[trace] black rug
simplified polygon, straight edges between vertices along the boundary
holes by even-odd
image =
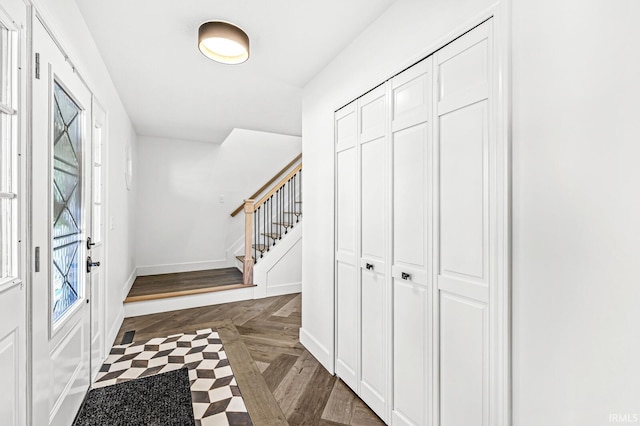
[[[188,369],[181,369],[91,390],[75,421],[73,426],[96,426],[100,425],[119,426],[194,426],[194,419]]]

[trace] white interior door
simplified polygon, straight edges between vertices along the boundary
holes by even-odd
[[[387,99],[386,92],[387,85],[381,85],[358,100],[360,160],[360,218],[360,278],[361,328],[360,378],[359,389],[361,398],[385,421],[388,416],[387,412],[390,354],[390,319],[389,315],[390,287],[388,283],[387,244],[389,224],[387,211],[389,206],[388,187]]]
[[[33,425],[70,425],[87,391],[90,380],[90,315],[86,239],[90,227],[91,175],[91,94],[76,74],[38,19],[34,19],[33,40],[36,67],[33,81],[32,242],[35,257],[32,302],[32,371]]]
[[[359,341],[360,294],[357,284],[357,222],[356,218],[357,206],[357,132],[356,101],[336,112],[335,118],[336,158],[336,315],[336,374],[349,386],[357,392],[358,377]]]
[[[104,223],[106,194],[104,184],[106,177],[106,169],[105,164],[107,135],[106,112],[99,102],[93,97],[92,106],[92,133],[91,174],[92,182],[91,205],[91,228],[87,245],[92,262],[97,264],[92,267],[90,274],[90,290],[89,295],[91,310],[91,380],[95,379],[105,357],[105,272],[105,268],[99,264],[104,264],[105,242],[105,227]]]
[[[431,284],[428,272],[431,257],[430,200],[430,124],[432,96],[432,59],[428,58],[393,78],[391,93],[391,141],[393,153],[393,262],[392,269],[393,291],[393,398],[392,425],[427,425],[429,413],[432,377]]]
[[[440,425],[445,426],[489,426],[489,354],[490,289],[496,281],[491,264],[497,257],[493,252],[497,240],[495,224],[495,178],[491,171],[496,165],[489,131],[490,123],[491,42],[491,21],[487,21],[434,54],[436,79],[438,86],[435,102],[436,116],[435,146],[439,167],[436,186],[438,204],[436,225],[438,261],[436,275],[439,305]]]

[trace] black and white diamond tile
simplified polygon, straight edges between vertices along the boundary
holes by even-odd
[[[185,366],[189,369],[189,374],[194,414],[197,426],[217,426],[252,425],[249,415],[217,332],[209,328],[192,334],[183,334],[151,339],[145,342],[137,342],[114,346],[99,373],[93,388],[103,387],[130,380],[179,369]]]

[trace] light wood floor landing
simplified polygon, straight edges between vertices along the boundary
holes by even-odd
[[[137,277],[125,301],[125,303],[174,297],[228,290],[248,287],[243,284],[242,273],[236,268],[224,268],[218,269],[190,272],[143,276]]]
[[[384,424],[346,385],[326,371],[319,363],[299,342],[299,329],[301,325],[301,294],[289,295],[147,315],[125,319],[116,339],[118,344],[127,330],[135,330],[134,342],[212,327],[223,323],[221,336],[235,373],[255,426],[287,423],[273,421],[281,413],[290,425],[342,426],[349,425],[372,426]],[[260,376],[258,381],[254,376],[252,384],[243,386],[240,377],[251,377],[252,373]]]

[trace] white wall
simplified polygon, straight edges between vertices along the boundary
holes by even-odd
[[[513,0],[513,324],[514,426],[582,426],[616,424],[614,414],[640,423],[640,260],[640,166],[640,123],[637,102],[640,97],[640,27],[636,22],[640,12],[640,3],[634,0],[542,1]],[[303,134],[305,209],[303,252],[303,324],[301,339],[330,370],[333,366],[333,111],[400,69],[445,34],[488,5],[486,1],[424,2],[399,0],[308,85],[303,94]]]
[[[514,239],[513,254],[514,380],[515,424],[520,426],[555,425],[600,426],[610,424],[609,414],[638,414],[634,423],[640,423],[640,125],[638,101],[640,97],[640,25],[640,2],[633,0],[564,0],[513,0],[513,100]]]
[[[122,293],[135,269],[135,255],[133,233],[135,226],[134,206],[136,195],[135,175],[132,191],[127,191],[125,185],[125,142],[130,141],[133,147],[134,163],[137,137],[127,114],[83,18],[74,0],[59,0],[51,1],[37,0],[33,2],[42,13],[47,24],[52,30],[97,98],[107,111],[107,131],[108,171],[107,188],[108,196],[107,232],[108,250],[105,263],[107,288],[106,301],[106,316],[107,340],[114,338],[123,317]],[[107,346],[111,345],[112,341],[107,341]]]
[[[244,234],[244,214],[231,218],[229,214],[301,152],[301,138],[239,129],[234,129],[222,145],[200,142],[152,137],[139,137],[139,194],[137,208],[138,225],[135,232],[137,243],[138,274],[150,274],[227,267],[226,250]],[[220,202],[219,196],[224,197],[224,203]]]
[[[302,321],[301,340],[329,370],[333,372],[333,332],[334,270],[333,260],[334,246],[333,231],[334,227],[333,154],[334,145],[333,124],[333,112],[383,81],[430,53],[437,46],[437,42],[492,4],[489,0],[428,1],[410,0],[397,0],[384,14],[369,27],[305,87],[303,94],[303,153],[305,160],[305,171],[303,175],[304,201],[303,276]]]

